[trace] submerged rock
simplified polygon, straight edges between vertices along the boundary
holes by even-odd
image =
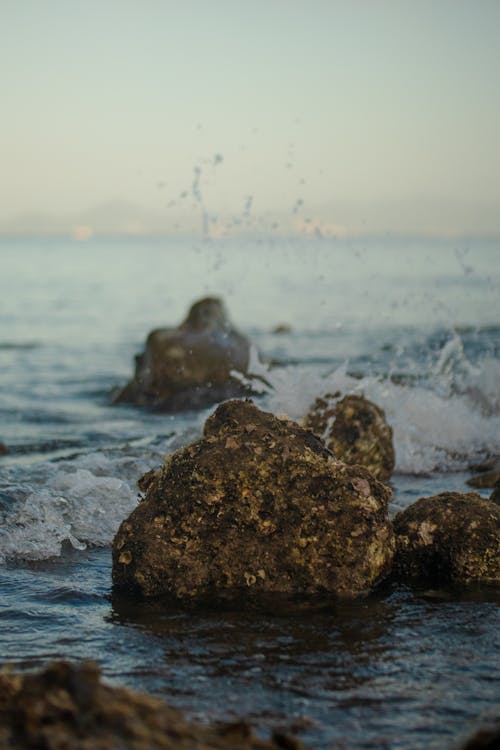
[[[136,357],[135,377],[114,397],[114,403],[127,402],[171,412],[202,408],[227,398],[249,394],[249,388],[233,375],[232,370],[247,375],[250,347],[248,340],[232,326],[221,300],[217,298],[206,298],[194,303],[185,321],[177,327],[156,329],[149,334],[144,352]]]
[[[169,595],[181,600],[210,602],[220,600],[262,601],[267,595],[353,597],[367,591],[390,570],[394,548],[392,525],[386,516],[390,490],[375,480],[367,470],[337,462],[317,436],[296,424],[261,411],[250,401],[230,401],[220,405],[205,424],[203,439],[172,454],[159,472],[149,474],[143,483],[145,498],[119,528],[113,543],[113,579],[116,587],[147,597]]]
[[[328,394],[316,400],[305,419],[305,425],[321,437],[334,453],[337,458],[349,464],[358,464],[367,468],[375,478],[384,481],[388,480],[393,472],[395,461],[392,429],[387,422],[383,410],[363,396],[357,395],[348,395],[340,399],[340,393]]]
[[[0,747],[15,750],[118,750],[230,750],[269,750],[286,747],[299,750],[301,744],[294,738],[279,734],[269,741],[257,739],[249,726],[242,722],[212,727],[202,726],[187,721],[180,712],[157,699],[121,688],[105,685],[101,680],[97,665],[91,662],[75,665],[64,662],[55,662],[37,674],[18,674],[8,671],[0,672]]]
[[[436,496],[421,499],[395,516],[393,524],[396,535],[396,554],[394,558],[394,573],[401,578],[418,580],[430,583],[457,584],[482,583],[500,585],[500,507],[474,493],[445,492]]]

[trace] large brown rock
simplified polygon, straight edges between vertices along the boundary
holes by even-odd
[[[8,672],[0,672],[0,748],[14,750],[273,750],[285,747],[298,750],[302,747],[296,739],[277,733],[271,741],[259,740],[243,722],[212,727],[200,726],[187,721],[180,712],[149,696],[106,685],[101,681],[97,666],[90,662],[78,665],[57,661],[37,674],[24,675]]]
[[[375,478],[384,481],[389,479],[394,469],[395,461],[392,429],[386,420],[384,411],[363,396],[351,394],[341,398],[339,392],[316,399],[305,419],[305,426],[311,429],[322,438],[337,458],[349,464],[358,464],[367,468]]]
[[[149,334],[144,352],[136,357],[135,377],[114,397],[115,403],[127,402],[171,412],[202,408],[228,398],[247,394],[249,390],[231,371],[247,374],[249,359],[249,341],[233,327],[219,298],[206,298],[194,303],[185,321],[177,327],[156,329]]]
[[[394,528],[396,535],[396,554],[394,560],[394,573],[399,577],[435,584],[458,584],[481,583],[500,585],[500,507],[474,493],[446,492],[432,497],[422,498],[394,517]]]
[[[243,598],[245,602],[265,600],[268,595],[346,597],[354,597],[369,590],[390,569],[394,547],[392,526],[386,515],[390,490],[375,480],[367,470],[336,461],[317,436],[294,423],[261,411],[249,401],[230,401],[220,405],[206,423],[203,439],[173,454],[159,471],[147,474],[142,483],[146,497],[121,525],[113,542],[113,581],[118,588],[145,596],[169,595],[184,601],[208,601]]]

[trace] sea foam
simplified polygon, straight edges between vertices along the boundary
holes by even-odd
[[[127,482],[111,476],[97,476],[87,469],[78,469],[72,472],[58,471],[46,487],[30,494],[21,502],[17,504],[12,514],[7,518],[0,537],[0,561],[13,557],[31,560],[38,560],[60,555],[64,543],[69,543],[74,549],[85,549],[87,545],[104,546],[109,545],[120,521],[132,511],[137,502],[137,494]]]
[[[434,472],[463,471],[475,463],[490,457],[500,457],[500,362],[487,356],[473,366],[466,358],[459,338],[451,338],[440,351],[427,376],[406,382],[387,376],[351,374],[348,360],[338,367],[322,370],[311,363],[276,368],[262,363],[253,350],[249,369],[256,402],[263,409],[301,421],[318,396],[334,392],[362,394],[383,408],[394,435],[397,474],[424,476]],[[2,487],[3,495],[8,496],[9,485],[16,488],[12,495],[12,504],[3,513],[3,521],[0,531],[0,561],[15,559],[38,560],[60,555],[65,544],[79,550],[89,546],[108,546],[122,520],[129,515],[138,502],[137,481],[142,474],[162,463],[163,455],[199,438],[205,418],[213,409],[168,421],[172,430],[167,439],[153,434],[141,444],[129,445],[110,451],[94,451],[71,458],[28,466],[20,466]]]
[[[459,343],[453,340],[442,351],[432,372],[420,382],[400,383],[388,377],[367,376],[361,377],[349,374],[349,361],[335,369],[321,373],[316,368],[308,366],[288,367],[275,369],[261,365],[258,371],[262,384],[265,380],[269,385],[262,387],[262,406],[270,411],[287,414],[290,418],[301,421],[318,396],[336,392],[362,394],[384,409],[388,422],[393,428],[396,457],[396,472],[403,474],[426,474],[436,471],[444,472],[461,471],[489,457],[500,457],[500,362],[492,358],[484,358],[480,364],[473,366],[467,361]]]

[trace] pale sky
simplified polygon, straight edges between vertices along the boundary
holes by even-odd
[[[239,231],[348,233],[500,234],[500,0],[113,0],[0,0],[0,233],[199,233],[215,236]]]

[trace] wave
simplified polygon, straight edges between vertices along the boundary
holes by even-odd
[[[490,457],[500,457],[500,361],[491,357],[485,357],[474,366],[465,355],[460,338],[457,334],[445,344],[427,377],[408,382],[391,376],[355,375],[350,372],[348,360],[338,368],[322,373],[312,367],[273,369],[262,365],[253,357],[252,368],[263,384],[260,388],[262,404],[270,411],[286,414],[297,421],[301,421],[318,396],[334,392],[362,394],[382,407],[393,430],[396,456],[396,473],[422,475],[434,472],[462,471]]]
[[[62,462],[46,462],[32,468],[32,474],[25,466],[12,472],[9,485],[2,490],[3,503],[0,509],[3,520],[0,529],[0,563],[12,559],[39,560],[60,556],[66,544],[81,551],[88,546],[108,546],[122,520],[131,512],[138,502],[138,494],[135,483],[142,474],[161,463],[163,453],[143,449],[108,455],[102,452],[95,452]],[[19,483],[22,476],[26,484]]]
[[[425,377],[402,379],[393,375],[353,374],[347,360],[340,366],[323,369],[311,364],[277,367],[262,364],[254,350],[251,359],[252,384],[257,392],[255,399],[261,408],[301,421],[317,397],[329,392],[362,394],[382,407],[393,429],[397,475],[417,475],[425,495],[425,475],[461,471],[490,457],[500,457],[500,361],[487,355],[472,364],[465,354],[458,334],[441,346]],[[148,436],[112,449],[91,450],[73,457],[29,465],[12,464],[5,472],[0,491],[0,562],[12,559],[39,560],[61,555],[66,545],[80,550],[88,546],[108,546],[121,522],[138,503],[136,481],[144,472],[161,464],[165,454],[198,438],[210,409],[202,413],[168,419],[169,433],[165,434],[165,420],[151,415],[147,417]]]

